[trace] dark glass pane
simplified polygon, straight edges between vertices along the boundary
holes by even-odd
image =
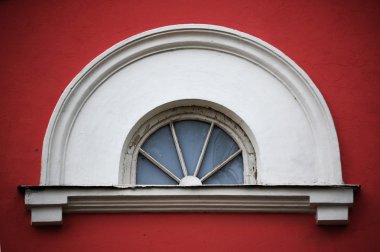
[[[143,145],[142,148],[144,150],[150,155],[164,166],[179,178],[181,179],[183,176],[183,174],[175,147],[175,146],[171,131],[168,125],[159,129],[150,136]],[[139,172],[137,169],[137,173]]]
[[[210,126],[210,124],[204,122],[191,120],[187,120],[185,121],[180,121],[175,123],[175,127],[178,139],[183,155],[189,175],[193,175],[200,155]]]
[[[179,184],[163,172],[143,156],[140,153],[138,156],[137,165],[136,184],[143,185],[177,185]]]
[[[209,172],[219,164],[225,160],[239,149],[238,145],[234,141],[234,140],[221,129],[215,126],[209,140],[208,146],[198,175],[199,179]]]
[[[203,182],[203,184],[244,184],[243,169],[243,162],[242,155],[240,154],[223,167],[223,168]]]

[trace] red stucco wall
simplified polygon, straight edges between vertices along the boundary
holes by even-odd
[[[380,174],[380,102],[380,1],[252,1],[191,0],[161,1],[130,0],[124,1],[30,1],[2,0],[0,4],[0,149],[0,239],[2,251],[241,251],[245,250],[260,251],[328,251],[380,251],[380,198],[379,194]],[[209,23],[237,29],[258,37],[280,49],[302,67],[314,81],[326,99],[335,121],[340,143],[344,178],[346,183],[357,183],[362,185],[362,191],[356,195],[354,207],[350,213],[350,224],[343,227],[322,227],[315,225],[313,215],[285,214],[102,214],[71,215],[65,216],[63,227],[30,227],[30,215],[24,208],[23,197],[15,188],[21,184],[39,184],[41,147],[48,120],[61,93],[73,77],[93,58],[117,42],[137,33],[156,27],[179,23]]]

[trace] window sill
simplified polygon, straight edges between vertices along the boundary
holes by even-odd
[[[145,186],[131,187],[109,186],[20,186],[19,190],[25,193],[25,205],[31,211],[32,225],[55,225],[64,223],[62,213],[100,213],[143,212],[258,212],[285,213],[315,213],[317,225],[339,225],[348,223],[348,209],[352,206],[354,191],[359,189],[359,185],[315,186],[280,186],[244,185],[242,186],[211,186],[189,187],[167,186]]]

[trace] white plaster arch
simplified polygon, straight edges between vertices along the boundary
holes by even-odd
[[[263,185],[339,185],[343,183],[342,179],[338,141],[331,115],[322,96],[307,74],[282,52],[257,38],[250,35],[220,26],[191,24],[164,27],[145,32],[125,40],[110,48],[95,59],[78,74],[65,90],[57,104],[49,123],[44,142],[42,160],[41,185],[117,185],[119,180],[119,161],[125,139],[136,123],[149,112],[167,103],[196,100],[203,101],[207,104],[217,104],[228,109],[236,118],[240,118],[254,135],[257,155],[257,183]],[[221,113],[229,113],[221,108]]]

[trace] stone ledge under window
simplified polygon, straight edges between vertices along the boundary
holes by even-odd
[[[317,225],[337,225],[348,224],[348,209],[352,206],[354,199],[354,191],[360,190],[358,185],[314,186],[292,186],[286,185],[280,186],[244,185],[242,186],[199,186],[189,187],[167,186],[139,186],[133,187],[111,186],[19,186],[19,190],[25,194],[25,206],[31,211],[32,225],[55,225],[63,223],[63,213],[79,212],[84,213],[111,213],[134,212],[259,212],[286,213],[315,213]]]

